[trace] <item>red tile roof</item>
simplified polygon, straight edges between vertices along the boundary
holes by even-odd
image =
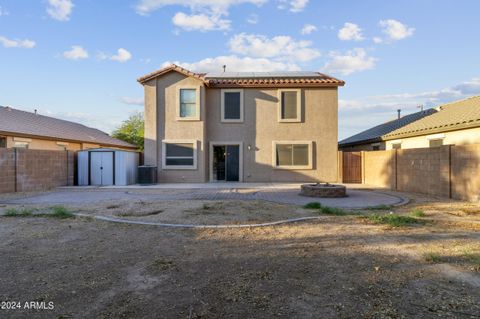
[[[143,84],[150,80],[160,76],[171,71],[175,71],[185,75],[196,78],[204,82],[206,86],[222,88],[227,87],[306,87],[343,86],[346,82],[318,72],[286,72],[276,73],[268,72],[222,73],[218,74],[200,73],[195,73],[174,64],[148,74],[138,79],[141,84]]]

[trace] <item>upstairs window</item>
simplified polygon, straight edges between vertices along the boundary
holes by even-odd
[[[178,113],[178,119],[183,120],[200,120],[199,95],[199,90],[195,88],[179,88]]]
[[[301,91],[297,89],[290,89],[288,90],[279,90],[279,122],[301,122]]]
[[[0,148],[6,148],[6,137],[0,137]]]
[[[243,115],[244,111],[243,102],[243,90],[222,90],[221,95],[221,122],[243,122]]]

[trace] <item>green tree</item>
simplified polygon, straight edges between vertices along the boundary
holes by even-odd
[[[112,137],[119,139],[138,146],[141,151],[144,147],[144,117],[142,112],[137,112],[133,114],[126,120],[112,133]]]

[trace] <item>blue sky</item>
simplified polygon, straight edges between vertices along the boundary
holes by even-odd
[[[324,72],[345,80],[348,84],[339,90],[340,106],[339,138],[343,138],[367,128],[394,118],[399,107],[404,114],[417,111],[417,104],[429,107],[480,93],[480,43],[478,39],[480,2],[475,0],[449,1],[420,0],[412,1],[357,0],[331,1],[285,0],[139,0],[104,1],[85,0],[0,0],[0,105],[5,105],[80,122],[109,132],[134,111],[142,110],[143,89],[135,79],[172,61],[195,71],[219,71],[224,63],[229,71],[310,70]]]

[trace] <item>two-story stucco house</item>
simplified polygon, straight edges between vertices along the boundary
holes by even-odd
[[[337,175],[338,87],[344,85],[344,81],[316,72],[258,72],[205,74],[193,73],[175,64],[141,77],[137,80],[144,86],[145,96],[145,164],[158,166],[158,182],[203,182],[212,181],[275,182],[336,181]]]

